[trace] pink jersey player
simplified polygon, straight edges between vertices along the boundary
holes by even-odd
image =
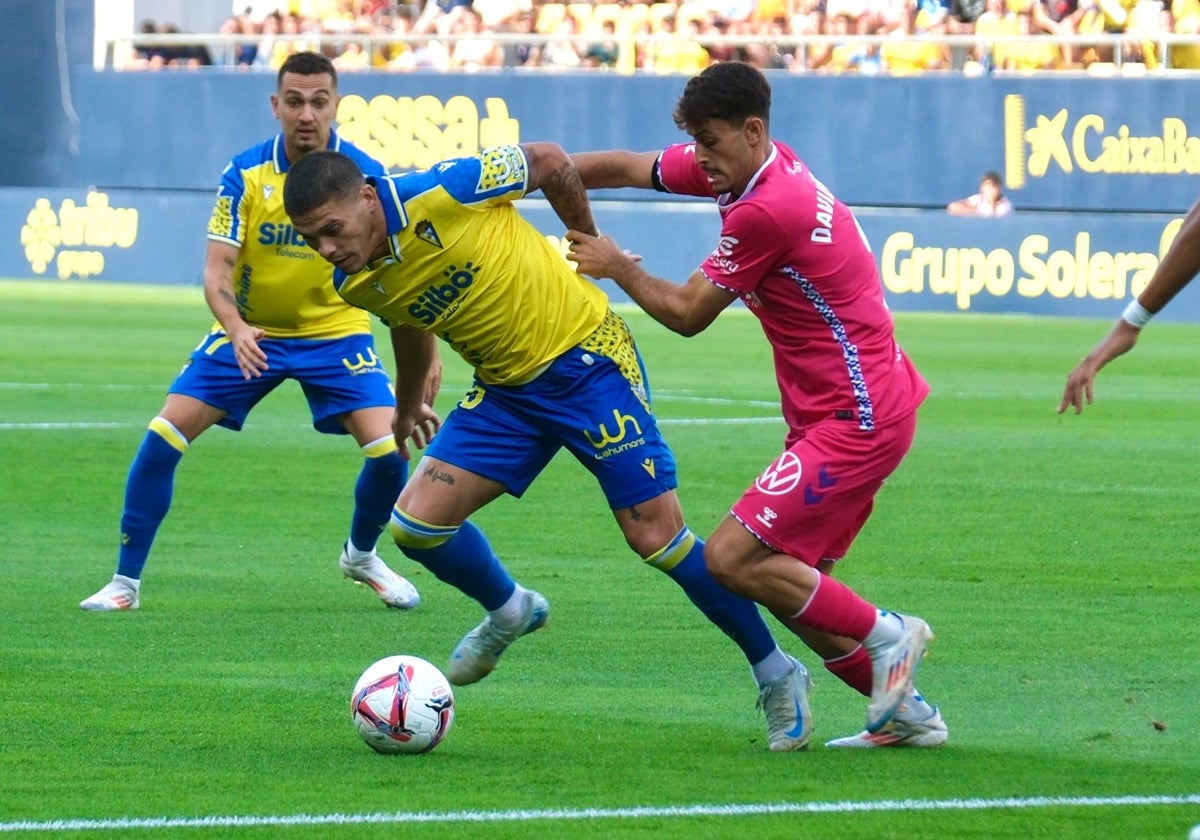
[[[712,284],[737,295],[758,318],[771,345],[788,433],[785,450],[733,509],[740,522],[764,542],[811,565],[840,558],[867,518],[875,492],[907,451],[915,428],[912,415],[928,393],[928,385],[895,341],[892,318],[884,300],[875,260],[851,211],[830,192],[786,145],[771,141],[764,162],[738,197],[728,192],[715,196],[722,221],[720,240],[699,269]],[[694,144],[678,144],[663,150],[654,168],[656,184],[672,193],[713,197],[713,187],[705,170],[696,161]],[[864,459],[858,450],[863,436],[847,429],[874,433],[870,443],[877,456]],[[892,442],[890,447],[879,446],[883,437]]]
[[[832,576],[835,561],[843,557],[870,515],[877,492],[907,454],[915,435],[917,410],[930,388],[897,343],[875,261],[852,212],[823,185],[790,148],[769,138],[771,88],[760,70],[733,60],[712,65],[688,81],[672,117],[693,140],[658,152],[590,152],[572,156],[586,188],[638,187],[715,199],[723,222],[719,242],[683,284],[652,276],[610,239],[569,231],[570,256],[585,274],[612,279],[649,315],[680,334],[695,335],[738,298],[757,316],[770,343],[788,432],[783,450],[736,503],[706,542],[705,565],[725,587],[766,607],[823,659],[826,668],[869,699],[865,731],[829,742],[831,746],[939,746],[949,737],[943,718],[913,687],[913,676],[933,633],[921,618],[878,609]],[[805,671],[799,663],[790,681],[762,695],[763,706],[796,704],[795,729],[772,734],[772,743],[806,739],[811,723]]]

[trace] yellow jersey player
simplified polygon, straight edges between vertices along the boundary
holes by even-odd
[[[406,450],[398,446],[391,429],[395,403],[388,375],[374,348],[368,314],[347,304],[333,289],[330,267],[315,256],[293,229],[283,208],[283,186],[288,170],[309,153],[332,148],[348,155],[354,166],[372,175],[384,175],[385,167],[339,137],[332,128],[338,101],[336,72],[327,58],[314,52],[290,55],[279,71],[271,106],[283,132],[236,155],[223,172],[209,226],[204,279],[205,298],[217,320],[169,389],[164,406],[150,422],[127,479],[116,573],[109,583],[79,605],[85,610],[108,611],[138,609],[142,571],[157,532],[170,507],[176,468],[192,442],[214,423],[238,431],[253,407],[286,379],[295,379],[303,388],[318,432],[353,435],[365,458],[354,489],[354,509],[339,563],[345,576],[370,586],[388,606],[407,610],[420,601],[416,589],[379,559],[374,547],[407,476]],[[422,445],[437,419],[428,416],[414,441]],[[438,368],[427,389],[422,385],[422,398],[432,400]]]
[[[508,645],[547,622],[547,598],[516,583],[469,517],[504,492],[519,497],[561,448],[567,450],[597,479],[628,545],[643,559],[675,580],[703,613],[738,644],[750,664],[766,711],[772,750],[800,749],[809,737],[805,671],[779,649],[754,605],[718,586],[704,565],[704,544],[686,527],[677,495],[674,457],[658,430],[642,360],[625,322],[610,310],[605,294],[578,274],[514,206],[515,201],[539,189],[567,227],[595,231],[588,200],[569,157],[554,143],[493,147],[476,156],[444,161],[421,173],[365,178],[352,159],[332,151],[308,155],[290,171],[284,189],[285,205],[298,233],[335,268],[334,283],[341,297],[380,316],[391,328],[398,363],[410,366],[398,380],[396,434],[400,439],[424,420],[421,359],[430,359],[438,336],[474,367],[474,384],[447,417],[395,505],[390,531],[404,553],[479,603],[487,615],[455,648],[445,672],[453,684],[466,685],[487,677]],[[587,550],[567,540],[563,550],[571,559]]]

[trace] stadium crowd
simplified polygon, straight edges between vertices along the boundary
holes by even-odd
[[[1200,0],[674,0],[670,2],[540,2],[536,0],[429,0],[413,5],[375,0],[235,0],[233,13],[220,27],[217,40],[202,38],[190,46],[133,43],[132,54],[117,66],[128,69],[213,65],[277,70],[292,52],[314,49],[328,54],[340,72],[431,70],[476,71],[515,67],[607,69],[692,74],[715,62],[737,57],[761,68],[796,72],[909,74],[952,69],[973,72],[1098,68],[1116,61],[1151,68],[1200,69],[1200,46],[1172,44],[1163,56],[1162,35],[1200,33]],[[146,35],[179,33],[174,24],[143,21],[140,32]],[[1095,45],[1083,41],[1087,35],[1101,36]]]

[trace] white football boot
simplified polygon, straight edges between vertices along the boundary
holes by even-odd
[[[121,575],[114,575],[113,579],[101,589],[80,603],[79,607],[84,610],[93,611],[123,611],[139,609],[140,603],[139,588],[133,580]]]
[[[404,610],[411,609],[419,604],[420,596],[417,590],[408,580],[391,570],[375,551],[360,560],[351,560],[347,550],[344,546],[338,563],[344,575],[354,581],[371,587],[388,607]]]
[[[770,751],[789,751],[803,749],[807,746],[812,729],[812,719],[809,700],[809,692],[811,688],[811,679],[804,665],[792,657],[788,656],[794,667],[786,676],[761,687],[757,707],[765,713],[768,726],[768,743]]]
[[[521,619],[511,627],[502,627],[496,624],[489,615],[460,641],[453,652],[446,671],[449,682],[458,686],[470,684],[481,680],[494,670],[502,653],[521,636],[534,632],[544,626],[548,618],[549,604],[543,596],[531,590],[525,590],[523,599]]]

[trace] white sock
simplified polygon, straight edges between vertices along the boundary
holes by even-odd
[[[362,550],[357,548],[349,538],[346,542],[346,550],[348,558],[352,561],[361,561],[371,556],[374,552],[374,548],[367,551]]]
[[[862,640],[862,644],[873,659],[881,648],[893,643],[902,634],[904,625],[902,619],[896,614],[882,610],[877,610],[877,619],[872,629],[866,638]]]
[[[924,721],[933,716],[935,710],[914,687],[903,701],[895,717],[911,723]]]
[[[780,647],[777,647],[765,658],[752,666],[752,672],[757,684],[760,688],[768,684],[782,679],[791,674],[794,667],[791,659],[781,651]]]
[[[524,598],[526,591],[520,584],[516,584],[514,591],[508,600],[500,607],[488,613],[495,623],[505,627],[515,627],[524,616]]]
[[[113,578],[113,582],[121,582],[131,587],[135,592],[140,590],[140,579],[131,578],[125,575],[115,574]]]

